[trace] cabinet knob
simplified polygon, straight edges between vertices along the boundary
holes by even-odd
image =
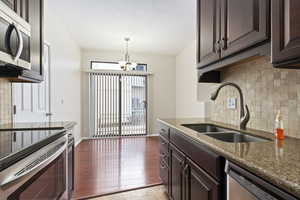
[[[226,50],[227,48],[227,42],[226,38],[222,38],[222,39],[220,43],[221,48],[222,50]]]
[[[215,51],[216,53],[220,53],[221,49],[220,45],[220,41],[217,41],[215,44]]]
[[[161,158],[166,158],[168,156],[164,153],[162,153],[160,154]]]
[[[182,161],[180,162],[180,166],[182,166],[186,163],[183,161]]]

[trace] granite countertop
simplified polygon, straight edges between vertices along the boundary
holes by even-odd
[[[36,122],[20,123],[16,123],[0,124],[0,131],[15,131],[24,130],[46,130],[65,129],[69,129],[73,127],[77,124],[76,122],[68,121],[61,121],[59,122]]]
[[[235,163],[257,175],[300,198],[300,140],[287,137],[281,145],[274,139],[273,134],[267,132],[251,129],[247,129],[247,131],[240,130],[238,127],[230,125],[212,121],[208,119],[203,119],[199,118],[197,119],[159,119],[159,121],[179,131],[195,140],[204,144],[214,151],[225,157],[226,159]],[[235,143],[228,143],[220,141],[192,130],[181,125],[184,124],[192,124],[194,123],[206,123],[215,125],[267,138],[272,139],[270,142]]]

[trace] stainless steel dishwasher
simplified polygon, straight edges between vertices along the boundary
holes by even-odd
[[[227,161],[225,167],[225,171],[227,175],[227,200],[300,200],[295,197],[289,194],[268,182],[248,171],[231,162]]]

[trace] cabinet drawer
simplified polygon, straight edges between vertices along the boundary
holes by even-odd
[[[165,162],[165,165],[166,163],[169,167],[169,143],[162,137],[160,137],[160,160]]]
[[[159,123],[159,132],[160,136],[167,140],[168,142],[169,140],[169,127],[161,123]]]
[[[179,131],[172,129],[170,131],[170,142],[176,146],[178,148],[184,153],[193,161],[213,177],[219,181],[223,180],[224,174],[224,170],[223,170],[225,162],[224,158],[209,150],[206,146],[195,141],[182,134]]]
[[[169,168],[166,163],[163,163],[165,162],[161,160],[160,163],[160,177],[163,183],[167,188],[169,184],[169,178],[168,176],[169,172]]]

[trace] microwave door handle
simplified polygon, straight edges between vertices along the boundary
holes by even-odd
[[[16,61],[17,61],[21,55],[23,48],[23,39],[22,35],[20,31],[14,23],[10,24],[6,33],[5,38],[5,46],[8,51],[12,56],[15,62]],[[14,55],[12,51],[11,44],[11,37],[13,30],[16,30],[18,41],[19,44],[18,45],[17,53]]]
[[[28,169],[27,167],[24,167],[23,169],[16,173],[14,172],[5,179],[0,183],[0,187],[4,187],[8,184],[12,183],[24,177],[25,177],[35,171],[38,171],[42,166],[46,166],[58,157],[65,151],[66,147],[66,141],[65,141],[58,145],[61,146],[53,153],[49,156],[42,157],[28,165]]]
[[[16,30],[19,43],[18,49],[16,55],[14,59],[14,61],[17,61],[20,57],[23,50],[23,46],[24,46],[22,34],[18,27],[16,26],[15,25],[15,30]]]

